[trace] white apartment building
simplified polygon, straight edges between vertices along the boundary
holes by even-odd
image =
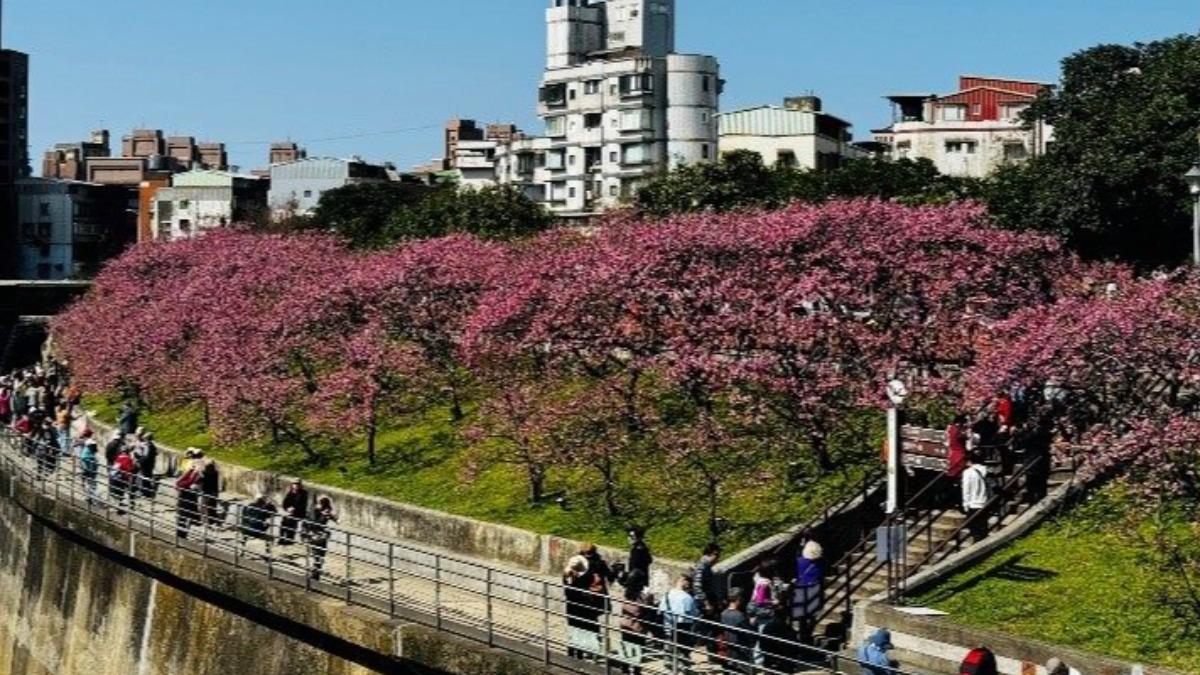
[[[961,75],[959,81],[959,91],[948,94],[896,94],[888,96],[893,105],[893,125],[874,132],[875,140],[885,145],[891,158],[929,159],[946,175],[983,178],[1003,165],[1025,161],[1029,157],[1044,154],[1053,140],[1053,128],[1042,121],[1027,125],[1020,117],[1041,92],[1053,86],[1047,83],[1009,78],[971,75]]]
[[[210,230],[221,228],[258,217],[266,210],[268,181],[254,176],[246,176],[218,170],[195,170],[173,176],[171,188],[161,188],[155,193],[152,220],[152,237],[159,242],[197,237]]]
[[[553,212],[563,215],[588,215],[616,205],[652,174],[683,164],[715,160],[718,152],[717,113],[722,84],[717,61],[713,56],[675,54],[675,0],[552,0],[547,13],[547,64],[540,89],[538,113],[545,125],[544,136],[519,142],[498,153],[504,160],[496,173],[501,181],[528,182]]]
[[[765,166],[781,165],[812,170],[836,169],[843,159],[861,158],[865,154],[852,144],[851,123],[822,111],[822,101],[814,95],[785,98],[784,106],[763,106],[719,114],[719,147],[721,155],[738,150],[752,151],[760,155]]]

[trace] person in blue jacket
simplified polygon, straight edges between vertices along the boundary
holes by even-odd
[[[893,663],[888,657],[887,652],[893,649],[890,632],[886,629],[880,628],[872,634],[858,651],[858,659],[865,675],[892,675],[896,672]]]

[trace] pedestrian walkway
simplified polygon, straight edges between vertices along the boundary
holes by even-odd
[[[532,575],[398,541],[390,541],[337,527],[307,525],[301,529],[310,533],[305,542],[287,546],[278,545],[280,518],[269,517],[264,530],[244,527],[249,506],[239,495],[223,495],[217,503],[207,504],[164,480],[123,482],[88,477],[75,456],[63,456],[51,467],[30,440],[8,429],[0,431],[0,458],[7,473],[43,494],[138,533],[279,582],[300,586],[311,592],[381,612],[389,616],[426,625],[573,672],[603,672],[628,666],[650,673],[711,672],[743,672],[756,666],[751,662],[721,664],[708,650],[689,647],[695,640],[672,639],[664,635],[636,647],[623,643],[618,621],[619,602],[613,598],[593,629],[595,649],[587,658],[568,658],[568,645],[570,611],[559,580]],[[794,667],[782,672],[838,673],[853,665],[840,656],[793,644]],[[712,636],[732,630],[713,624]],[[700,636],[700,642],[716,645],[718,641]],[[689,668],[686,657],[695,656]]]

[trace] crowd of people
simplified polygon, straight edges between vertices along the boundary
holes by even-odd
[[[158,497],[160,452],[152,432],[140,425],[138,408],[127,400],[120,408],[112,435],[101,449],[96,433],[87,425],[74,434],[80,415],[81,393],[71,384],[67,365],[52,361],[0,376],[0,425],[20,435],[23,452],[34,460],[40,479],[52,478],[64,460],[76,461],[86,501],[91,506],[103,504],[123,514],[143,500],[154,500]],[[274,543],[286,548],[300,542],[308,545],[309,575],[314,579],[321,579],[330,536],[329,525],[338,519],[330,498],[323,495],[310,504],[309,492],[300,480],[293,481],[284,497],[281,510],[263,493],[241,507],[236,522],[229,523],[232,503],[221,499],[221,475],[217,463],[198,448],[187,448],[180,467],[169,461],[161,477],[172,480],[175,490],[176,536],[187,540],[194,527],[235,531],[243,545],[251,539],[264,541],[269,556]],[[106,495],[101,496],[101,484],[107,485]],[[277,521],[278,537],[273,534]]]
[[[657,596],[650,591],[650,569],[653,559],[641,528],[629,529],[629,563],[608,565],[592,544],[586,544],[568,561],[563,577],[568,623],[568,654],[575,658],[591,660],[608,659],[602,617],[611,611],[610,584],[621,585],[619,604],[619,645],[609,637],[612,647],[619,648],[617,662],[627,672],[640,673],[643,661],[653,652],[671,661],[678,672],[692,672],[700,657],[730,673],[748,673],[762,669],[776,673],[792,673],[826,658],[813,648],[814,631],[824,600],[825,566],[822,547],[815,541],[807,541],[792,565],[768,559],[757,566],[751,588],[725,588],[716,569],[722,553],[719,545],[709,544],[690,572],[674,579],[669,587]]]

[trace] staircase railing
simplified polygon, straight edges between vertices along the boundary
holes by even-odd
[[[907,554],[901,556],[903,573],[896,578],[894,587],[889,578],[889,596],[896,602],[901,602],[908,589],[907,585],[908,579],[915,572],[945,559],[962,548],[963,533],[972,531],[972,527],[982,520],[981,530],[986,536],[1003,526],[1005,517],[1010,509],[1024,493],[1019,488],[1021,482],[1035,466],[1043,462],[1049,462],[1049,457],[1045,454],[1038,454],[1023,464],[1009,477],[984,506],[965,519],[950,535],[935,546],[931,545],[923,558],[913,565],[907,565]],[[991,515],[999,515],[993,525]]]

